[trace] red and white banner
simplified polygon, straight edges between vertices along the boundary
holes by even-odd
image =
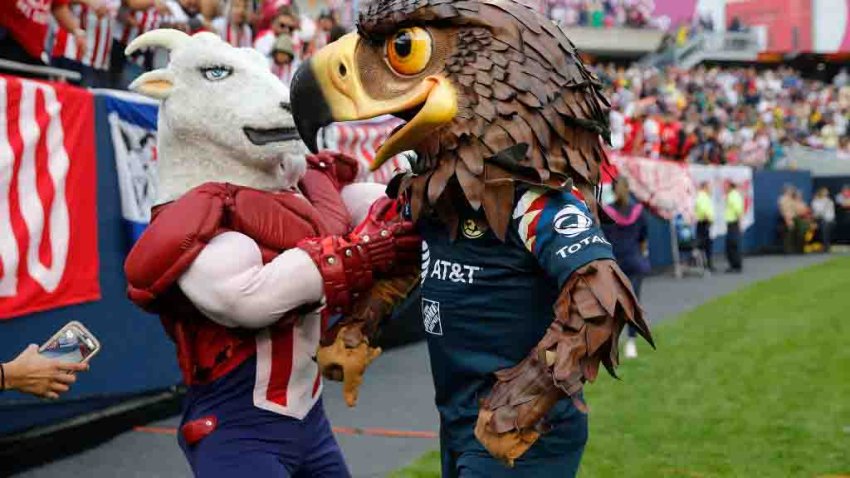
[[[0,76],[0,320],[62,306],[99,299],[96,199],[96,180],[94,130],[94,103],[91,93],[78,88]]]
[[[688,222],[694,222],[694,205],[696,193],[696,188],[692,180],[687,164],[677,162],[612,154],[609,158],[620,174],[626,177],[629,181],[630,189],[637,199],[648,206],[654,213],[668,220],[680,214]]]
[[[335,123],[325,129],[323,136],[323,148],[341,152],[349,155],[357,159],[361,166],[358,180],[382,183],[386,184],[393,178],[398,170],[409,170],[409,164],[403,155],[396,156],[388,161],[378,170],[374,172],[369,172],[369,165],[374,158],[378,149],[402,121],[393,117],[385,116],[371,120],[346,123]]]

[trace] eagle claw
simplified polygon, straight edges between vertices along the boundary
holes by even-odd
[[[346,404],[350,407],[354,407],[358,401],[359,388],[363,381],[363,376],[368,365],[378,357],[382,351],[380,347],[370,347],[368,339],[361,334],[359,343],[351,344],[351,336],[360,332],[355,329],[349,331],[347,327],[343,327],[332,344],[328,346],[320,347],[317,355],[317,359],[321,373],[326,379],[343,382],[343,394]]]

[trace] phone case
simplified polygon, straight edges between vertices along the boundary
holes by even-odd
[[[39,347],[39,352],[43,351],[47,345],[56,339],[67,329],[72,326],[77,328],[86,335],[94,342],[95,346],[92,352],[80,363],[87,363],[101,350],[101,345],[98,339],[81,323],[77,321],[69,321]]]

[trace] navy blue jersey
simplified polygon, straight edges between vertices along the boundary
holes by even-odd
[[[443,437],[454,452],[483,449],[474,437],[473,432],[480,401],[492,388],[495,371],[513,366],[523,360],[541,339],[554,319],[553,306],[563,285],[574,271],[592,260],[613,258],[611,248],[577,193],[536,190],[519,191],[511,226],[504,242],[500,241],[491,230],[484,230],[472,211],[461,218],[458,236],[453,243],[444,225],[433,219],[422,219],[418,225],[423,238],[422,313],[429,344],[430,358]],[[557,454],[557,443],[579,440],[584,444],[587,423],[568,400],[562,400],[548,418],[555,429],[541,440],[540,449],[554,444],[553,452]]]

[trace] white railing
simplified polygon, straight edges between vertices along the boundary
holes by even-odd
[[[82,77],[78,72],[62,69],[45,66],[39,66],[26,64],[3,59],[0,59],[0,70],[15,73],[22,73],[36,76],[51,80],[79,81]]]
[[[663,51],[646,56],[640,63],[645,66],[663,67],[674,64],[683,68],[691,68],[706,60],[725,61],[755,61],[762,47],[755,32],[703,32],[696,35],[680,46],[674,46]]]

